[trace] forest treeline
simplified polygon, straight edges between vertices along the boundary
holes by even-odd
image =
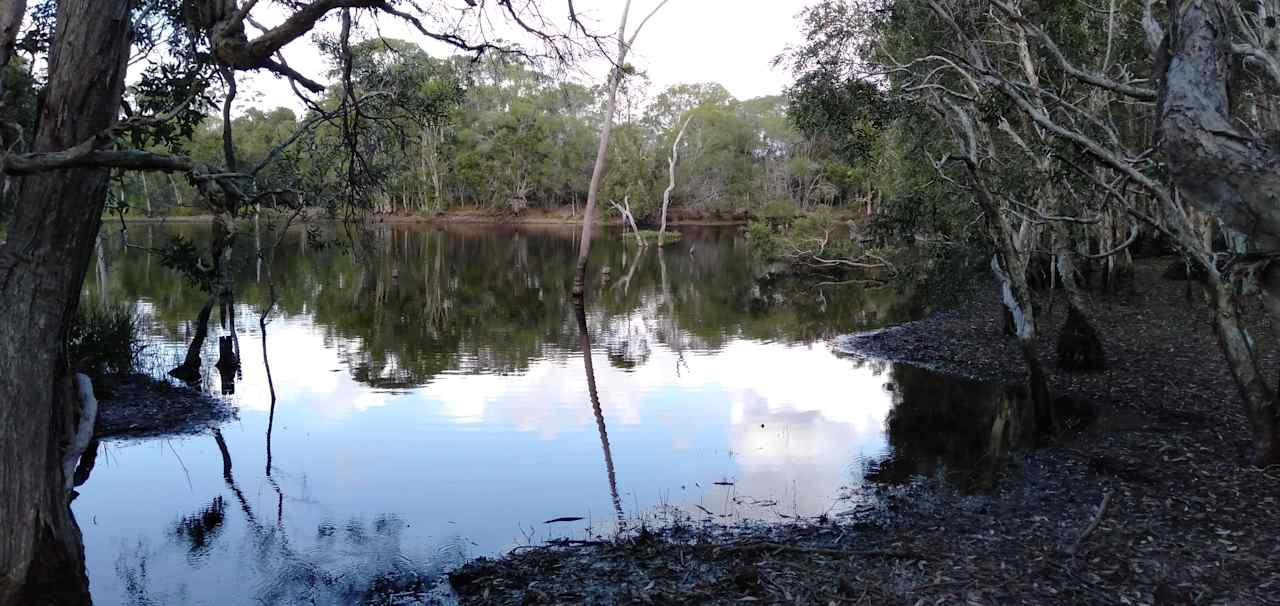
[[[537,209],[579,214],[585,201],[604,111],[605,90],[552,76],[511,57],[433,57],[412,42],[375,38],[353,46],[352,87],[363,108],[348,125],[319,119],[339,106],[347,90],[338,83],[315,106],[300,114],[288,108],[249,108],[232,120],[237,161],[250,167],[274,157],[259,175],[259,190],[300,194],[308,206],[346,211],[348,202],[369,212],[430,215],[460,208],[515,214]],[[847,142],[834,139],[783,94],[739,101],[717,83],[680,84],[655,92],[645,77],[629,77],[621,91],[601,199],[610,215],[616,213],[607,203],[629,203],[638,220],[653,219],[669,181],[669,158],[678,139],[673,207],[698,216],[787,215],[810,208],[853,208],[865,212],[877,187],[865,154],[850,154]],[[158,173],[124,173],[114,182],[116,201],[136,212],[162,214],[177,206],[201,213],[201,198],[184,178]],[[223,156],[222,120],[211,114],[194,131],[185,151],[198,163],[217,164]],[[347,159],[333,157],[353,149],[365,184],[362,198],[348,201]],[[317,125],[295,140],[290,138],[312,121]],[[355,147],[344,145],[348,136],[358,141]]]

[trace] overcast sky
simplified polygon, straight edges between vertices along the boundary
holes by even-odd
[[[639,36],[629,61],[650,76],[653,95],[672,84],[717,81],[740,99],[780,93],[790,80],[784,69],[771,67],[770,62],[790,44],[798,43],[796,14],[816,0],[671,0],[651,20]],[[252,105],[301,107],[284,81],[266,74],[242,75],[246,103],[240,109]],[[581,17],[601,33],[615,33],[624,0],[575,0],[575,5]],[[287,49],[286,57],[292,67],[317,80],[324,80],[329,67],[309,39],[296,42]],[[390,17],[379,17],[378,28],[384,36],[419,41],[431,54],[442,55],[449,51],[438,43],[424,42],[420,34]],[[580,67],[576,79],[589,83],[602,82],[608,65],[602,62],[587,62]],[[659,0],[633,0],[630,23],[635,24],[656,5]],[[559,17],[567,13],[565,0],[540,0],[546,15]],[[279,15],[255,10],[255,16],[269,25],[279,21]],[[332,31],[336,26],[336,19],[329,19],[321,28]],[[373,27],[366,27],[367,33],[373,34]]]

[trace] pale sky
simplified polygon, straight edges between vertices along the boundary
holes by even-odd
[[[740,100],[780,93],[790,80],[787,70],[770,66],[771,59],[799,41],[797,14],[816,0],[671,0],[644,26],[628,61],[649,75],[652,95],[674,84],[718,81]],[[241,75],[244,102],[239,111],[249,106],[272,107],[283,105],[296,108],[301,106],[285,82],[266,73]],[[613,34],[625,0],[575,0],[580,17],[596,32]],[[325,81],[328,66],[309,38],[293,43],[284,53],[291,66],[315,80]],[[450,51],[441,44],[425,41],[419,33],[389,16],[381,16],[378,23],[382,35],[420,42],[431,54],[442,55]],[[575,79],[589,84],[603,81],[608,65],[599,60],[580,65]],[[658,0],[633,0],[630,21],[632,27],[657,4]],[[548,18],[558,18],[567,13],[567,0],[542,0],[541,5]],[[262,22],[273,25],[280,19],[269,10],[254,10],[254,15]],[[330,18],[320,27],[325,31],[334,31],[337,20]],[[512,32],[495,19],[494,25],[499,31]]]

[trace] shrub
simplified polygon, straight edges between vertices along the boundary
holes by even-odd
[[[764,204],[756,211],[756,215],[763,221],[770,224],[783,225],[790,223],[797,215],[799,210],[794,202],[781,200],[772,200]]]
[[[132,372],[144,347],[140,338],[136,311],[132,307],[118,306],[109,306],[105,309],[97,306],[82,306],[68,333],[67,349],[70,362],[75,368],[89,371],[93,374],[124,374]]]
[[[751,251],[757,258],[765,260],[775,260],[781,255],[781,246],[771,224],[764,220],[750,221],[747,226],[746,235],[748,241],[751,245]]]

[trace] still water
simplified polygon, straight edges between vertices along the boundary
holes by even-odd
[[[239,418],[198,435],[108,442],[73,508],[84,534],[92,591],[99,604],[174,604],[345,603],[386,571],[436,572],[465,560],[551,539],[609,536],[621,527],[672,521],[767,522],[839,512],[853,505],[866,478],[929,473],[951,455],[933,450],[913,464],[888,463],[892,451],[910,449],[913,433],[886,423],[909,389],[894,386],[894,367],[838,356],[827,343],[832,337],[910,319],[913,298],[893,289],[836,288],[783,290],[761,283],[745,239],[735,229],[691,230],[679,244],[638,253],[613,235],[597,240],[584,317],[592,341],[585,361],[577,316],[568,295],[578,245],[571,229],[458,228],[386,227],[352,233],[333,228],[315,238],[298,229],[284,235],[274,257],[258,262],[254,247],[278,236],[249,229],[238,239],[236,333],[243,363],[237,377],[225,385],[214,367],[218,336],[231,333],[214,319],[206,346],[204,389],[233,403]],[[109,230],[103,258],[86,283],[85,306],[107,301],[134,303],[150,338],[154,372],[178,364],[205,296],[140,248],[123,249],[117,230]],[[203,226],[133,225],[129,243],[152,248],[179,234],[203,247],[210,234]],[[266,357],[277,396],[273,414],[258,317],[267,300],[269,276],[274,276],[279,304],[266,323]],[[891,445],[886,428],[904,435],[904,444]]]

